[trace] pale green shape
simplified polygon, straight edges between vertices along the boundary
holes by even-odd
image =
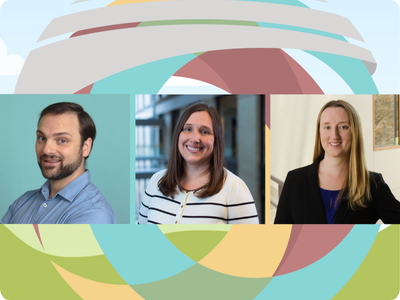
[[[273,278],[245,278],[223,274],[207,268],[196,263],[195,265],[180,273],[165,279],[144,284],[134,285],[129,285],[141,296],[147,300],[171,299],[176,300],[206,300],[210,299],[231,300],[252,300],[266,287]],[[278,297],[270,299],[282,299]]]
[[[174,25],[179,25],[200,24],[223,25],[231,25],[248,26],[252,26],[259,27],[259,26],[256,22],[252,21],[230,20],[208,19],[186,19],[181,20],[171,20],[149,21],[145,21],[140,23],[137,27],[157,26]]]
[[[24,224],[8,225],[4,224],[3,226],[4,226],[9,230],[18,238],[26,244],[34,249],[44,252],[39,240],[37,236],[34,228],[33,225]],[[0,300],[2,300],[1,297]]]
[[[162,233],[165,234],[176,232],[187,231],[229,231],[232,226],[233,225],[218,225],[200,224],[192,225],[194,224],[188,225],[180,225],[182,224],[177,225],[171,224],[173,225],[158,225],[159,228]]]
[[[33,225],[5,225],[14,235],[34,249],[47,254],[62,257],[84,257],[102,255],[104,254],[97,241],[89,224],[74,224],[62,225],[44,224],[39,226],[39,231],[44,250],[35,231]]]
[[[202,52],[192,53],[197,56],[197,57],[207,52],[208,51],[204,51]]]
[[[183,253],[191,259],[197,262],[201,260],[206,256],[223,240],[227,233],[223,231],[213,231],[208,230],[204,231],[187,231],[170,233],[165,235],[172,244]]]

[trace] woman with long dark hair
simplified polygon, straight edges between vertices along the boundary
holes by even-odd
[[[139,224],[258,224],[258,217],[253,198],[245,183],[238,177],[224,168],[224,151],[223,132],[221,120],[215,108],[204,103],[198,103],[190,106],[184,111],[178,121],[173,134],[170,158],[166,169],[154,174],[150,180],[140,207]]]

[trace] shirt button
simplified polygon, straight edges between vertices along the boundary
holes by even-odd
[[[179,222],[175,221],[175,225],[176,224]]]
[[[181,205],[181,208],[183,208],[183,205]]]
[[[44,203],[43,206],[45,209],[47,207],[47,203]]]

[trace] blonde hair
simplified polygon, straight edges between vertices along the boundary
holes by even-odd
[[[371,197],[369,173],[366,167],[362,129],[361,121],[357,112],[353,106],[343,100],[332,100],[325,104],[320,111],[317,120],[313,162],[320,158],[324,158],[325,152],[323,148],[322,148],[320,136],[320,124],[322,112],[326,109],[331,107],[335,108],[340,107],[346,110],[349,120],[352,136],[350,153],[349,158],[349,172],[339,194],[338,199],[342,197],[345,190],[349,190],[345,198],[349,201],[350,208],[354,210],[367,207]]]

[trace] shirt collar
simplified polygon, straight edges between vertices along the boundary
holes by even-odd
[[[87,169],[84,173],[72,181],[61,190],[53,197],[55,197],[58,195],[62,196],[65,199],[71,202],[75,199],[75,198],[82,190],[84,188],[90,183],[90,173]],[[50,184],[50,180],[48,180],[42,185],[41,190],[41,192],[47,201],[49,198]]]

